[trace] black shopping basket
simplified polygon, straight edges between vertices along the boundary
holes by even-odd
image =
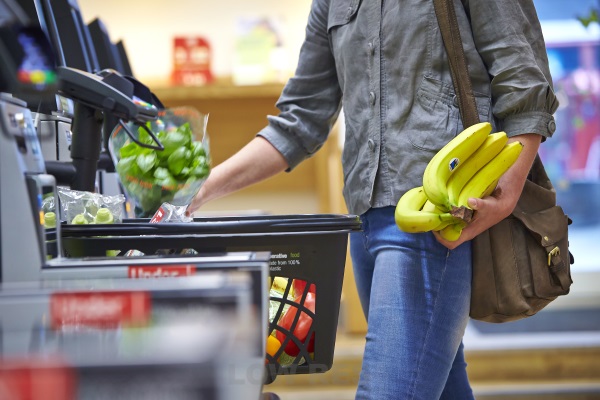
[[[269,323],[266,362],[266,383],[272,382],[277,375],[316,373],[328,371],[332,367],[349,232],[361,230],[360,219],[354,215],[321,214],[317,215],[286,215],[195,218],[193,222],[152,224],[146,219],[131,219],[115,225],[64,225],[62,241],[64,251],[68,257],[81,257],[104,256],[108,252],[118,250],[121,255],[130,250],[136,250],[147,255],[156,254],[184,254],[190,251],[205,253],[248,251],[267,251],[271,252],[270,267],[270,277],[271,281]]]

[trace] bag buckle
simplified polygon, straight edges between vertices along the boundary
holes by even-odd
[[[557,246],[555,246],[548,254],[548,266],[550,266],[552,257],[559,255],[560,255],[560,248]]]

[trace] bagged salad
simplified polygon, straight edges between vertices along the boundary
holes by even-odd
[[[137,217],[151,217],[163,203],[167,202],[176,206],[183,206],[190,203],[210,173],[210,163],[209,140],[206,131],[208,117],[189,107],[178,107],[159,111],[158,119],[140,127],[130,123],[125,127],[118,125],[110,136],[109,149],[122,185],[127,195],[131,199]],[[157,148],[158,144],[147,131],[154,134],[165,149]]]

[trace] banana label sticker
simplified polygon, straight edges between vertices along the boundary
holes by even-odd
[[[452,158],[449,163],[449,168],[450,172],[454,171],[458,166],[460,164],[460,160],[459,159],[455,157],[456,158]]]

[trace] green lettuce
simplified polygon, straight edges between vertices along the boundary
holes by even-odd
[[[136,202],[136,208],[141,209],[138,216],[147,217],[152,215],[159,208],[162,203],[171,201],[178,192],[187,188],[195,189],[200,188],[198,182],[207,178],[210,172],[210,159],[204,144],[200,141],[195,141],[189,123],[185,123],[173,130],[165,130],[155,133],[165,149],[161,151],[142,147],[133,142],[129,142],[118,150],[119,158],[116,166],[116,170],[126,191]],[[152,144],[153,140],[144,128],[138,128],[138,140],[143,143]]]

